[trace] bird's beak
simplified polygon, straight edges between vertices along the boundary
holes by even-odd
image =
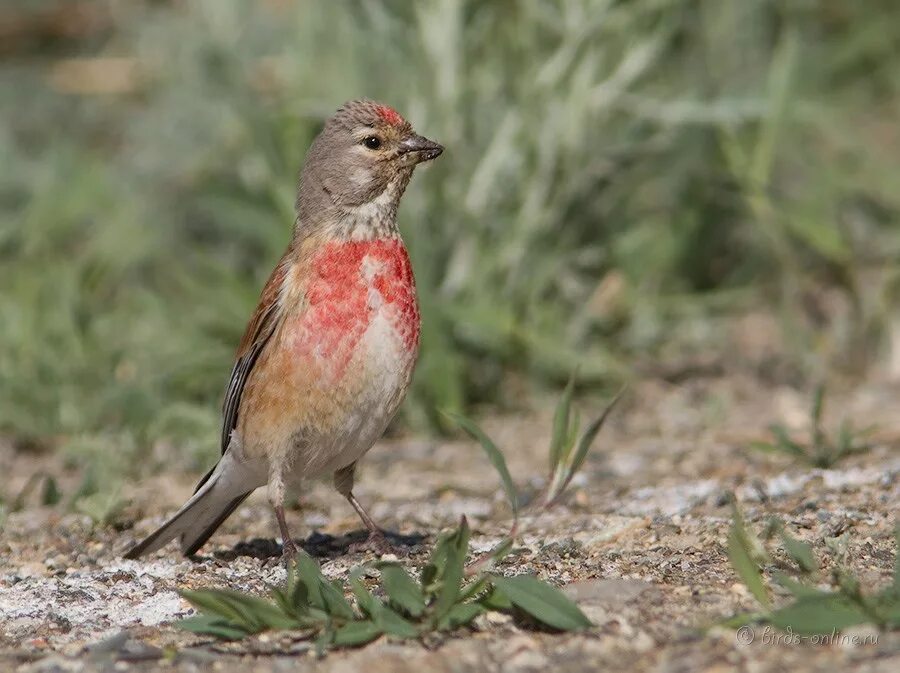
[[[419,135],[413,135],[400,142],[400,150],[402,154],[410,156],[413,164],[416,164],[431,160],[439,156],[443,151],[443,146]]]

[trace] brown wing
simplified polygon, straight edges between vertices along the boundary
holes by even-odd
[[[273,271],[262,291],[258,305],[247,326],[237,351],[236,361],[233,367],[223,403],[223,422],[221,438],[221,450],[223,454],[227,449],[231,434],[237,424],[239,407],[244,387],[256,362],[278,325],[281,314],[280,297],[282,285],[289,266],[289,250],[282,258]]]

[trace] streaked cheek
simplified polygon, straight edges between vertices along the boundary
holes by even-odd
[[[351,183],[359,187],[364,187],[369,185],[372,181],[373,177],[371,171],[362,167],[355,167],[348,176]]]

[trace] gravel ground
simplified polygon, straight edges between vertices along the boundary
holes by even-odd
[[[307,643],[282,634],[269,634],[225,645],[176,630],[170,623],[192,612],[175,589],[215,586],[260,591],[285,577],[275,560],[274,522],[260,493],[252,497],[208,544],[199,562],[182,560],[172,548],[140,562],[122,560],[120,553],[152,530],[186,498],[199,474],[161,474],[132,487],[129,504],[113,526],[95,527],[83,516],[37,505],[7,516],[0,545],[0,670],[43,671],[281,671],[459,671],[732,670],[900,670],[900,632],[851,631],[867,643],[775,644],[761,627],[749,645],[715,623],[755,604],[728,566],[724,545],[731,516],[725,495],[735,490],[754,526],[776,512],[825,559],[824,537],[849,532],[851,562],[866,587],[878,588],[890,582],[895,551],[892,536],[898,501],[900,465],[900,388],[875,384],[829,399],[828,409],[852,417],[860,426],[876,424],[873,447],[830,470],[813,469],[747,447],[776,418],[802,431],[809,397],[790,389],[765,387],[751,378],[704,378],[677,386],[655,381],[636,385],[616,411],[565,505],[524,521],[523,543],[501,566],[505,573],[532,572],[566,588],[597,626],[579,635],[535,633],[500,615],[479,618],[474,629],[413,644],[381,640],[360,649],[330,653],[318,661]],[[510,525],[498,479],[474,443],[404,439],[381,442],[367,457],[356,493],[384,525],[398,534],[406,565],[420,567],[435,534],[467,515],[472,526],[474,551],[487,550]],[[346,577],[349,569],[372,558],[346,549],[363,534],[352,510],[325,484],[312,484],[289,515],[294,530],[330,577]],[[526,496],[540,488],[552,411],[541,414],[491,419],[483,424],[507,455],[512,472]],[[7,474],[5,493],[15,493],[38,469],[56,473],[64,485],[68,477],[56,458],[19,452],[0,442],[0,468]]]

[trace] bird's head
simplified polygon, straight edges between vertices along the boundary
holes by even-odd
[[[328,120],[310,148],[300,179],[297,205],[300,224],[319,221],[328,210],[331,218],[336,214],[347,223],[348,219],[363,219],[370,215],[394,218],[399,201],[416,165],[434,159],[443,152],[442,146],[416,133],[408,122],[390,106],[368,100],[357,100],[346,103]]]

